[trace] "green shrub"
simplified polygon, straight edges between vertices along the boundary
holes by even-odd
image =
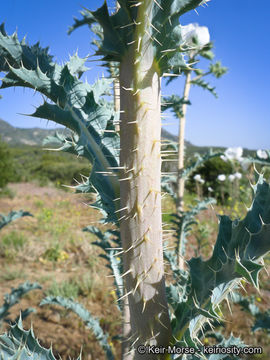
[[[196,172],[196,174],[200,174],[202,179],[206,181],[205,182],[202,187],[203,195],[208,196],[209,194],[208,187],[212,187],[214,196],[219,202],[221,200],[220,183],[217,179],[218,175],[223,174],[227,176],[228,175],[234,172],[232,165],[229,161],[227,162],[223,161],[220,157],[215,157],[205,162],[203,166],[199,168]],[[195,180],[194,180],[192,175],[191,178],[187,182],[187,189],[192,192],[196,192]],[[229,192],[225,185],[224,194],[226,200],[229,196]]]
[[[16,168],[14,177],[16,181],[30,181],[37,180],[40,185],[47,185],[48,182],[52,182],[58,185],[63,184],[69,185],[76,182],[73,179],[81,180],[80,174],[87,176],[89,175],[90,169],[89,163],[85,160],[81,158],[79,159],[73,155],[56,152],[51,152],[49,153],[43,149],[38,147],[24,146],[22,147],[16,147],[11,149],[11,152],[14,158]]]
[[[0,187],[0,199],[1,197],[4,198],[2,197],[13,199],[15,197],[16,193],[14,190],[9,188],[10,187],[6,187],[1,189]]]
[[[2,141],[0,136],[0,189],[6,187],[9,182],[13,180],[14,174],[14,161],[7,144]]]
[[[65,159],[66,161],[60,156],[59,157],[51,156],[51,154],[47,154],[42,156],[41,162],[38,168],[36,168],[36,175],[39,177],[44,177],[53,182],[60,181],[60,182],[69,184],[71,179],[80,179],[80,174],[89,176],[89,165],[86,166],[76,159],[76,161],[74,161],[73,157],[69,159]]]
[[[48,248],[45,252],[42,257],[46,260],[50,261],[55,262],[65,261],[69,257],[67,253],[63,250],[59,244],[56,244],[55,246]]]

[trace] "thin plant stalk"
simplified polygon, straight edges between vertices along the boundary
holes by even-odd
[[[114,108],[115,112],[120,112],[120,88],[119,77],[115,77],[114,80],[113,92],[114,94]],[[116,124],[115,125],[115,131],[119,133],[120,131],[120,124],[118,123]],[[117,0],[116,2],[116,13],[120,8],[120,6]]]
[[[191,86],[191,71],[187,72],[185,83],[183,95],[184,103],[182,109],[182,115],[178,113],[179,119],[179,123],[178,146],[178,169],[177,192],[177,210],[179,214],[184,210],[184,195],[185,179],[181,176],[184,169],[184,142],[185,130],[186,118],[187,106],[186,101],[188,100]],[[180,236],[179,242],[178,263],[180,269],[184,269],[184,260],[182,254],[183,241]]]
[[[114,94],[114,108],[115,112],[120,112],[120,86],[119,79],[117,76],[114,80],[113,90]],[[115,131],[119,133],[120,131],[120,125],[121,124],[117,123],[115,125]]]

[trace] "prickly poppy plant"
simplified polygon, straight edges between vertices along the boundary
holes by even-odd
[[[6,73],[1,84],[2,89],[12,87],[29,87],[45,96],[46,100],[31,116],[54,121],[71,129],[74,135],[65,137],[58,135],[54,139],[62,150],[86,157],[92,164],[91,175],[76,187],[76,191],[96,193],[96,202],[92,205],[102,212],[104,222],[113,223],[119,229],[102,235],[98,229],[91,227],[86,231],[95,232],[99,240],[98,245],[106,249],[106,257],[115,276],[115,281],[120,298],[118,304],[123,314],[122,359],[168,359],[177,357],[166,352],[155,356],[150,350],[140,354],[138,345],[162,347],[166,348],[170,345],[188,346],[198,350],[200,333],[206,323],[219,319],[216,308],[238,284],[243,277],[258,288],[258,275],[263,266],[260,259],[269,251],[270,188],[260,175],[254,189],[254,200],[245,218],[234,223],[226,216],[220,217],[220,227],[215,247],[209,260],[203,261],[200,257],[188,261],[189,273],[178,271],[175,252],[165,251],[165,256],[170,263],[174,274],[174,282],[169,285],[165,282],[163,259],[161,204],[160,91],[161,77],[188,67],[184,60],[183,41],[178,17],[204,3],[199,0],[144,0],[139,2],[126,0],[120,0],[118,10],[110,15],[106,1],[97,11],[83,11],[83,20],[77,20],[74,26],[98,24],[102,32],[102,41],[97,52],[105,62],[116,62],[119,67],[120,97],[121,114],[120,119],[120,135],[114,131],[114,123],[119,119],[112,104],[102,97],[108,92],[109,81],[102,79],[91,85],[82,82],[79,78],[85,70],[85,60],[74,54],[64,66],[54,62],[47,49],[42,49],[38,44],[31,46],[19,40],[17,34],[8,35],[2,25],[0,31],[0,71]],[[13,325],[8,333],[0,337],[0,349],[2,359],[23,357],[27,358],[40,357],[53,360],[53,354],[39,346],[32,331],[23,330],[21,320],[17,325]],[[61,299],[50,299],[53,301],[74,309],[86,319],[99,338],[108,358],[112,359],[113,355],[106,345],[106,336],[88,314],[78,306]],[[112,238],[121,246],[121,262],[112,260],[113,247],[104,245]],[[229,344],[240,343],[235,339],[230,337]]]

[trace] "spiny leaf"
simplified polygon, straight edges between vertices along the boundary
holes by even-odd
[[[232,335],[229,335],[231,336],[227,339],[224,338],[221,342],[216,345],[218,347],[228,348],[233,347],[237,347],[237,350],[244,347],[246,346],[243,341],[242,342],[240,338],[236,338]],[[238,355],[234,353],[230,353],[229,357],[227,354],[213,354],[208,357],[208,360],[222,360],[220,359],[229,360],[241,360],[241,357]],[[242,356],[241,352],[240,351],[240,356]]]
[[[6,318],[9,314],[9,309],[16,304],[17,304],[22,297],[23,296],[30,291],[37,289],[41,289],[42,287],[37,283],[29,283],[28,281],[22,284],[21,284],[16,288],[12,288],[11,293],[9,294],[5,294],[4,297],[4,303],[2,307],[0,307],[0,320],[2,320]]]
[[[123,280],[121,276],[123,272],[123,267],[121,259],[117,254],[119,251],[119,247],[121,247],[120,234],[119,230],[109,230],[104,232],[100,231],[97,227],[91,226],[86,227],[82,230],[88,232],[95,235],[99,240],[92,243],[92,244],[97,246],[101,248],[105,253],[98,256],[106,259],[108,263],[107,266],[111,271],[113,275],[114,284],[116,289],[117,300],[123,296]],[[118,250],[111,245],[111,241],[116,242]],[[118,302],[117,305],[120,311],[122,310],[121,302]]]
[[[254,332],[258,330],[266,330],[269,335],[270,333],[270,310],[269,310],[265,312],[260,312],[260,313],[256,315],[256,319],[254,324],[252,327],[252,331]]]
[[[234,292],[230,294],[230,298],[229,299],[233,302],[240,305],[242,310],[245,310],[246,312],[251,314],[255,319],[254,323],[252,327],[252,331],[254,332],[258,330],[266,330],[269,334],[270,332],[270,310],[265,311],[261,311],[257,305],[255,305],[255,297],[254,295],[248,296],[243,296],[238,292],[234,291]]]
[[[180,52],[180,47],[182,42],[181,33],[181,27],[179,23],[179,16],[201,4],[201,0],[163,0],[159,1],[153,1],[150,13],[143,15],[148,18],[148,23],[152,23],[149,27],[150,32],[147,36],[151,38],[151,43],[155,50],[155,62],[159,69],[161,75],[166,72],[169,72],[186,66],[183,56]],[[114,13],[110,15],[106,1],[97,11],[92,12],[88,10],[82,13],[83,19],[79,21],[76,19],[71,31],[78,27],[86,24],[91,27],[94,21],[93,17],[98,24],[102,27],[103,31],[102,43],[98,45],[97,55],[102,55],[104,61],[114,61],[119,62],[127,52],[129,44],[137,41],[136,36],[136,30],[139,22],[138,17],[140,6],[136,6],[130,1],[123,0],[118,2],[121,7]]]
[[[226,73],[227,73],[228,69],[229,68],[225,67],[222,66],[220,61],[219,61],[215,63],[210,65],[210,68],[209,68],[211,72],[216,78],[220,78],[221,77]]]
[[[212,158],[219,157],[225,153],[221,152],[214,152],[212,151],[214,150],[210,149],[202,156],[199,154],[194,154],[194,155],[197,159],[192,162],[191,165],[190,165],[186,167],[181,175],[181,178],[187,179],[195,170],[201,166],[207,161]]]
[[[0,356],[1,360],[19,359],[30,360],[56,360],[53,354],[52,349],[46,349],[40,345],[34,334],[33,329],[26,330],[23,328],[22,319],[20,318],[17,324],[11,325],[8,332],[0,336]],[[80,355],[77,360],[81,359]]]
[[[71,74],[74,75],[78,74],[79,79],[85,71],[89,70],[85,65],[86,58],[82,59],[83,58],[79,58],[77,54],[73,54],[75,55],[71,56],[68,65],[68,67]]]
[[[89,10],[85,9],[85,10],[80,12],[83,17],[83,19],[81,20],[76,19],[78,18],[74,18],[75,23],[68,29],[68,34],[70,34],[76,29],[84,25],[86,25],[90,26],[94,23],[96,22],[95,18]]]
[[[6,34],[3,23],[0,27],[0,65],[1,71],[9,71],[10,66],[19,68],[22,64],[28,70],[37,68],[37,63],[41,70],[45,73],[50,73],[54,70],[54,66],[52,62],[53,57],[48,53],[49,49],[40,47],[39,42],[30,47],[26,44],[25,39],[21,42],[19,42],[17,32],[10,36]]]
[[[199,214],[202,211],[207,209],[210,204],[215,204],[216,200],[213,198],[208,198],[197,202],[196,206],[190,207],[190,211],[186,211],[179,214],[174,214],[174,229],[176,230],[175,237],[177,240],[177,244],[176,251],[178,255],[180,251],[179,247],[180,241],[182,246],[181,249],[181,256],[185,256],[185,245],[187,242],[187,238],[192,228],[192,225],[197,223],[195,216]],[[178,240],[181,239],[181,241]]]
[[[204,89],[204,90],[208,90],[211,93],[217,98],[218,97],[216,91],[215,92],[215,87],[211,87],[209,83],[201,79],[197,79],[199,80],[191,80],[191,83],[194,85],[196,85]]]
[[[93,317],[89,311],[85,309],[82,305],[78,303],[73,301],[72,299],[64,298],[60,296],[54,297],[50,296],[45,298],[41,301],[40,306],[49,305],[56,305],[61,306],[72,311],[78,315],[82,319],[85,324],[85,326],[92,330],[96,338],[101,346],[105,352],[108,360],[114,360],[114,355],[113,355],[111,347],[108,342],[108,336],[103,330],[100,325],[99,320]]]
[[[1,88],[17,86],[29,87],[49,98],[53,103],[46,101],[36,109],[32,116],[39,117],[54,121],[69,128],[77,134],[71,144],[68,139],[62,141],[64,146],[63,150],[76,152],[86,157],[93,165],[89,179],[76,187],[76,191],[89,192],[96,192],[97,200],[93,206],[99,208],[104,215],[104,221],[111,222],[117,222],[116,211],[118,204],[112,200],[119,197],[119,185],[117,177],[118,173],[112,169],[118,167],[119,157],[119,135],[114,132],[114,118],[119,116],[114,113],[113,105],[104,99],[102,95],[109,94],[111,81],[104,78],[98,81],[92,86],[79,80],[75,73],[81,74],[85,70],[84,63],[85,59],[81,59],[76,55],[70,58],[69,62],[61,66],[52,61],[52,57],[47,54],[47,49],[43,50],[39,47],[31,47],[18,40],[17,36],[9,36],[2,30],[0,38],[0,55],[6,56],[10,67],[3,66],[0,71],[8,72],[2,81]]]
[[[183,116],[183,112],[182,109],[184,104],[188,104],[189,105],[191,104],[189,100],[185,100],[177,95],[173,95],[168,97],[163,97],[162,102],[162,110],[165,111],[169,109],[172,109],[176,118],[178,119]]]
[[[22,321],[28,317],[31,313],[36,313],[36,309],[34,308],[28,308],[26,309],[21,311],[20,315],[18,316],[17,317],[14,322],[12,321],[8,321],[9,323],[14,325],[14,324],[19,322],[20,316],[22,320]]]
[[[0,230],[5,226],[11,222],[22,217],[27,216],[33,216],[32,214],[26,211],[20,210],[18,211],[12,211],[7,215],[0,214]]]
[[[193,172],[201,166],[207,161],[212,158],[219,157],[225,153],[221,152],[213,152],[211,148],[209,151],[202,156],[199,154],[193,154],[196,158],[196,160],[192,161],[190,165],[185,167],[183,171],[180,175],[180,177],[186,180],[191,176]],[[177,198],[175,188],[176,190],[176,187],[177,175],[171,174],[170,175],[166,175],[162,177],[161,182],[162,189],[171,195],[174,200]],[[177,150],[177,146],[172,145],[174,149]]]
[[[269,184],[265,182],[262,175],[260,175],[257,183],[254,187],[255,193],[252,205],[245,218],[240,221],[232,221],[228,216],[220,216],[219,232],[212,256],[209,260],[204,261],[200,258],[194,258],[188,261],[190,271],[189,286],[189,290],[187,294],[187,301],[179,304],[175,312],[177,323],[175,327],[175,332],[176,336],[181,336],[183,341],[190,338],[194,339],[205,322],[206,318],[211,319],[212,315],[215,314],[215,309],[221,301],[227,298],[228,294],[237,287],[240,279],[244,278],[258,287],[258,274],[262,268],[261,259],[270,249],[270,230],[269,226],[270,218],[270,189]],[[180,329],[184,329],[189,323],[189,329],[182,335]]]

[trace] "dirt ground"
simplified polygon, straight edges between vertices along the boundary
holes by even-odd
[[[21,310],[34,306],[37,312],[24,319],[24,326],[27,330],[33,323],[33,329],[41,344],[47,348],[52,345],[55,356],[61,356],[62,359],[77,358],[82,348],[82,359],[105,360],[104,354],[91,332],[76,315],[57,306],[47,306],[39,307],[39,303],[45,296],[53,281],[60,284],[75,277],[80,280],[87,272],[94,283],[91,293],[78,296],[75,300],[86,307],[94,316],[99,318],[103,329],[114,335],[119,335],[121,329],[119,312],[114,304],[114,297],[110,293],[113,288],[113,283],[105,266],[105,262],[98,258],[100,251],[89,242],[89,234],[82,233],[81,229],[89,224],[96,225],[98,218],[98,213],[85,204],[90,200],[84,196],[63,191],[53,187],[40,187],[34,184],[22,183],[8,186],[16,193],[14,199],[0,198],[0,213],[6,214],[10,211],[22,209],[31,212],[35,217],[25,217],[17,220],[5,227],[1,233],[1,237],[11,232],[22,232],[27,239],[27,243],[14,258],[0,256],[0,302],[2,306],[4,295],[25,281],[37,282],[42,286],[42,290],[34,290],[25,295],[20,302],[11,309],[9,318],[15,320]],[[43,215],[42,210],[46,209],[50,215],[49,210],[56,211],[57,203],[60,208],[55,221],[65,223],[67,228],[58,234],[58,240],[65,244],[64,249],[69,258],[64,261],[51,262],[42,257],[47,247],[45,243],[50,235],[57,224],[50,217],[46,219]],[[112,341],[115,346],[116,357],[120,354],[119,343]],[[71,242],[65,240],[66,235],[72,234]],[[70,217],[72,213],[72,224]],[[41,229],[36,229],[40,225]],[[5,274],[10,274],[9,278]]]
[[[56,291],[52,284],[56,283],[57,287],[66,286],[66,291],[70,291],[68,285],[75,277],[79,289],[75,300],[83,305],[95,316],[99,318],[102,328],[110,334],[110,340],[114,347],[116,359],[120,359],[120,345],[113,337],[120,334],[121,328],[121,318],[116,306],[112,279],[109,275],[105,260],[99,258],[100,250],[90,243],[95,239],[89,234],[80,230],[88,225],[98,225],[98,212],[88,206],[91,199],[85,195],[74,194],[70,191],[65,191],[52,187],[41,187],[36,184],[22,183],[9,185],[14,193],[14,198],[0,198],[0,213],[6,214],[10,211],[23,209],[32,213],[34,217],[26,217],[17,220],[5,227],[1,232],[1,240],[11,234],[15,239],[18,234],[23,234],[23,245],[11,252],[0,247],[0,307],[3,302],[3,296],[17,286],[27,280],[31,282],[39,282],[43,290],[34,290],[25,295],[19,303],[11,309],[9,317],[13,320],[19,315],[19,311],[33,306],[37,311],[24,320],[24,326],[27,330],[33,323],[33,329],[41,344],[47,348],[52,345],[55,356],[64,359],[77,358],[82,348],[82,359],[93,360],[102,360],[106,359],[105,355],[91,332],[75,314],[56,306],[39,306],[40,301],[51,291]],[[258,332],[254,335],[250,333],[251,317],[240,310],[239,306],[232,305],[232,316],[225,304],[222,308],[226,318],[225,331],[227,335],[239,336],[252,346],[263,346],[264,355],[255,359],[270,359],[270,354],[269,336],[262,332]],[[268,274],[264,273],[262,277],[262,289],[259,295],[251,287],[247,286],[249,293],[254,293],[260,300],[260,304],[263,309],[268,309],[270,304],[270,286]],[[206,221],[217,222],[213,210],[209,210],[200,215],[200,221]],[[187,258],[194,254],[195,234],[191,238],[191,245],[188,249]],[[212,242],[216,235],[211,232],[210,237]],[[47,254],[52,254],[57,257],[54,260]],[[1,330],[7,329],[5,323]]]

